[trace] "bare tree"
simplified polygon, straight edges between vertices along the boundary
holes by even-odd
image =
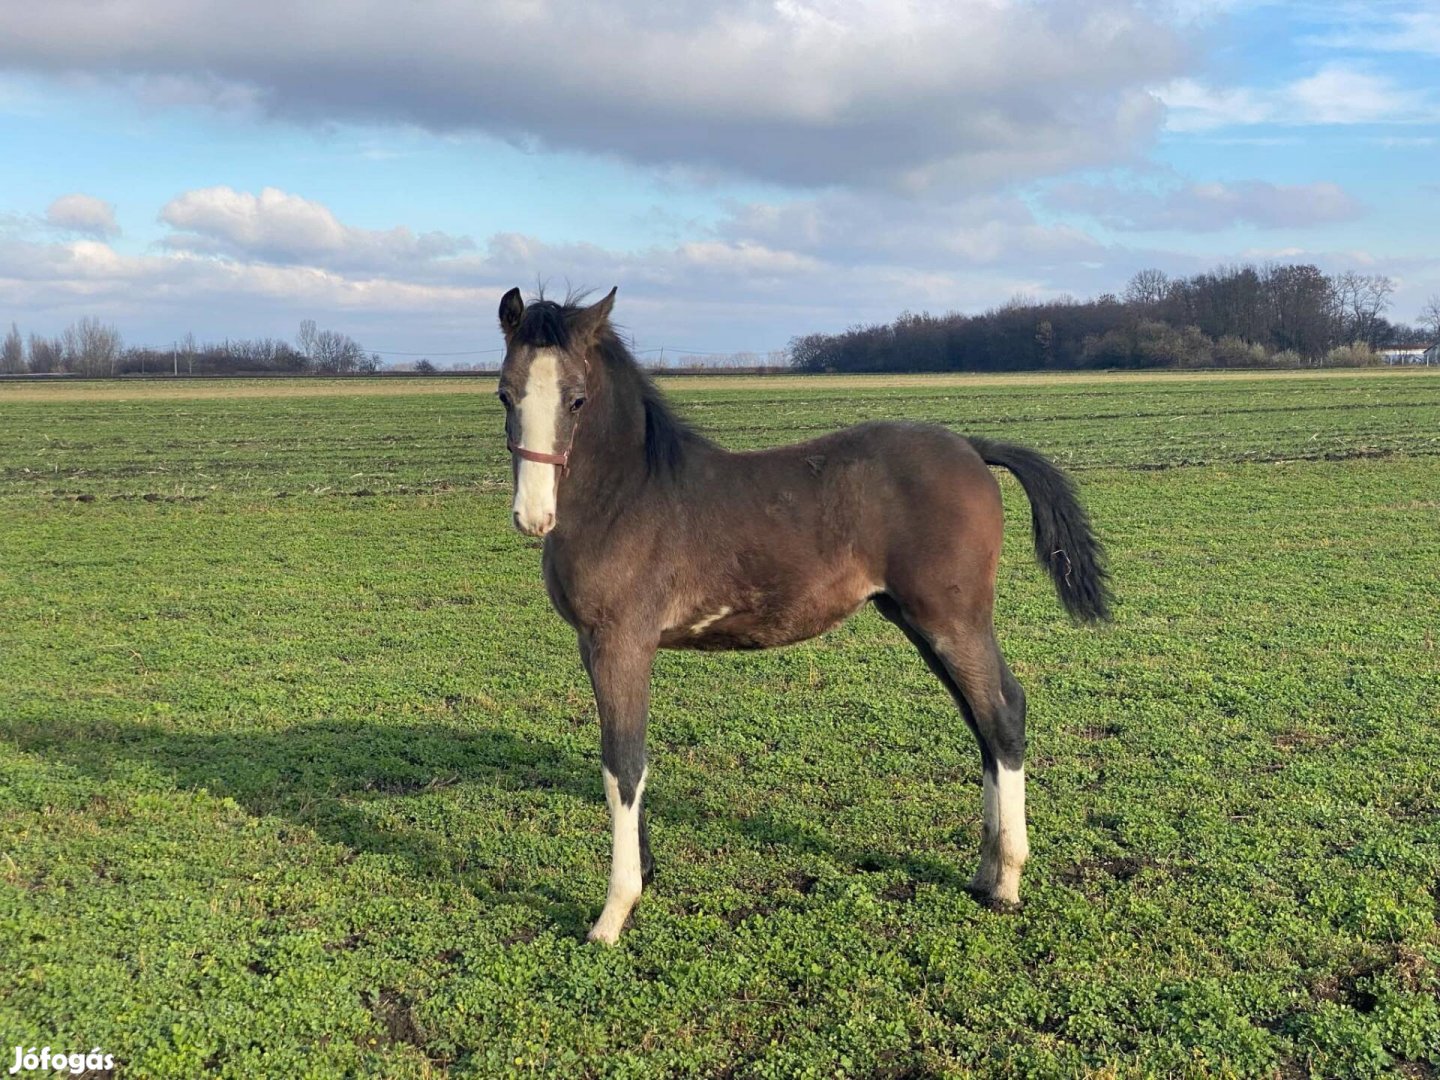
[[[297,340],[306,361],[306,366],[325,373],[372,373],[383,367],[383,361],[379,354],[365,352],[358,342],[341,332],[318,329],[314,320],[306,319],[301,322]]]
[[[24,343],[16,324],[13,324],[0,349],[0,373],[7,374],[18,374],[26,371],[24,348]]]
[[[47,338],[32,332],[29,338],[29,372],[42,374],[62,371],[64,351],[63,342],[58,338]]]
[[[1048,319],[1043,319],[1036,324],[1035,341],[1039,361],[1043,367],[1053,366],[1054,358],[1055,335],[1053,323]]]
[[[1168,294],[1170,286],[1170,279],[1164,271],[1156,268],[1147,268],[1139,271],[1131,278],[1125,289],[1124,298],[1127,303],[1149,306],[1157,304],[1164,300]]]
[[[1440,294],[1431,294],[1420,311],[1419,324],[1426,332],[1433,342],[1440,341]]]
[[[83,375],[94,376],[113,375],[122,350],[122,342],[118,330],[94,317],[86,317],[67,327],[63,333],[64,363],[66,369]]]
[[[358,342],[341,332],[326,330],[314,334],[312,359],[317,370],[322,372],[347,374],[364,371],[373,371],[372,357],[368,356]],[[373,362],[378,363],[379,358],[375,355]]]
[[[301,321],[297,337],[297,341],[301,353],[306,359],[308,365],[313,366],[317,363],[317,343],[318,335],[316,323],[313,319],[306,319]]]
[[[1364,342],[1373,346],[1377,344],[1385,327],[1383,312],[1388,309],[1395,286],[1393,280],[1383,275],[1364,275],[1350,270],[1333,279],[1342,342]]]
[[[817,332],[792,338],[787,349],[790,366],[797,371],[806,372],[824,372],[830,364],[835,351],[834,346],[835,336]]]
[[[1311,359],[1322,357],[1330,346],[1335,323],[1335,297],[1331,282],[1317,267],[1308,264],[1267,265],[1263,275],[1264,294],[1268,302],[1271,323],[1270,344],[1278,350],[1292,349]]]
[[[181,340],[179,344],[179,354],[185,358],[187,365],[187,373],[193,375],[194,371],[194,361],[199,348],[193,331],[187,331],[186,335]]]

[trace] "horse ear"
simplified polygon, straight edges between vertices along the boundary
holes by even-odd
[[[524,312],[524,305],[519,288],[512,288],[503,296],[499,306],[499,321],[503,332],[507,339],[512,335],[518,327]]]
[[[575,316],[572,328],[575,334],[582,339],[593,339],[607,323],[613,307],[618,288],[613,286],[609,293],[594,305],[584,309]]]

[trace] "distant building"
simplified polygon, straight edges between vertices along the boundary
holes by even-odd
[[[1440,356],[1437,356],[1437,350],[1440,350],[1440,342],[1427,348],[1423,346],[1387,347],[1377,350],[1384,363],[1391,364],[1429,364],[1440,363]]]

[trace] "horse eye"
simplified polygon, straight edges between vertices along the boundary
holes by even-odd
[[[501,404],[507,409],[511,407],[511,400],[508,394],[503,390],[497,391],[497,396]]]
[[[570,404],[570,412],[578,412],[584,405],[587,400],[583,397],[578,397]]]

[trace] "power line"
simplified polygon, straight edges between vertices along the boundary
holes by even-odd
[[[635,354],[647,354],[668,352],[685,355],[702,356],[730,356],[739,354],[752,353],[758,355],[780,350],[699,350],[666,346],[632,350]],[[505,349],[490,349],[446,352],[418,351],[368,350],[378,355],[391,356],[442,357],[459,356],[492,355],[504,353]]]
[[[401,356],[438,357],[455,356],[490,355],[504,352],[504,349],[486,349],[482,350],[474,350],[447,352],[419,351],[420,352],[381,350],[366,350],[378,355]]]
[[[641,354],[670,352],[687,355],[712,356],[729,356],[749,353],[759,355],[781,350],[766,349],[762,350],[734,350],[714,351],[698,350],[665,346],[635,350],[631,351]]]

